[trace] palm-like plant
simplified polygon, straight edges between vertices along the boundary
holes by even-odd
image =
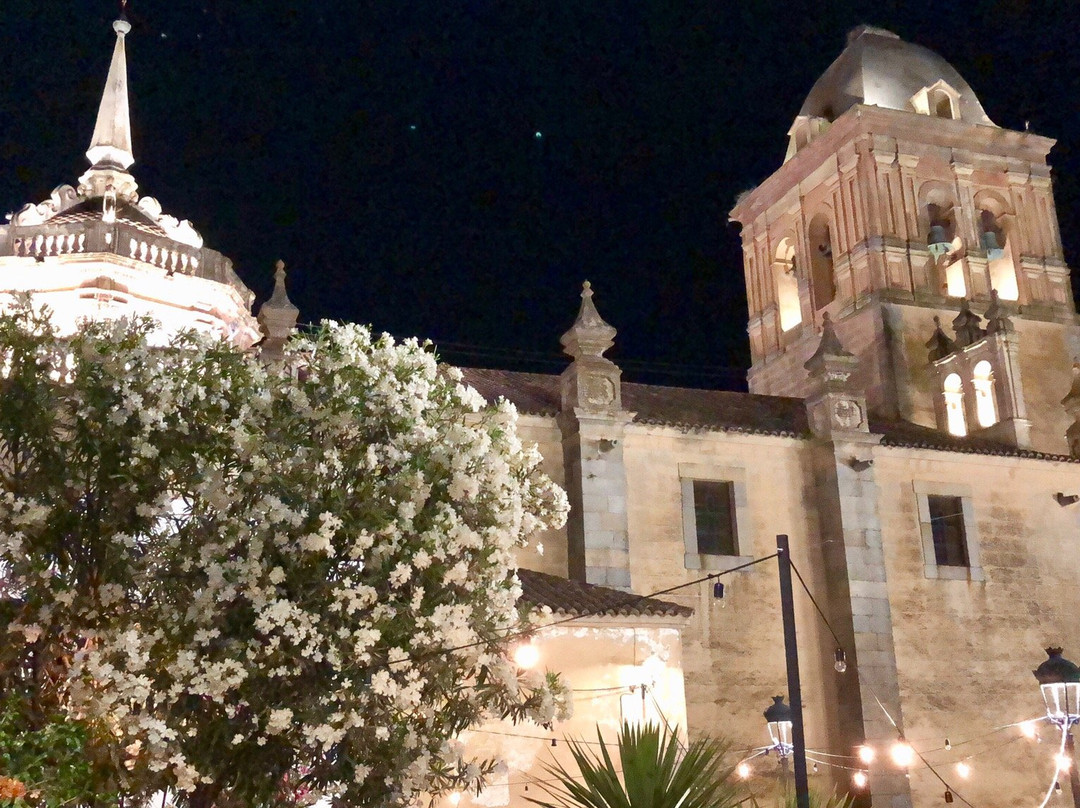
[[[839,794],[834,790],[828,793],[812,789],[809,792],[810,808],[852,808],[854,798],[849,794]],[[784,804],[785,808],[797,808],[797,798],[793,790],[785,795]]]
[[[624,723],[617,740],[618,767],[598,729],[599,753],[594,753],[582,742],[569,740],[568,745],[579,772],[575,775],[559,762],[546,767],[554,781],[551,786],[540,784],[553,801],[529,799],[543,808],[729,808],[740,802],[732,775],[734,767],[727,760],[728,744],[714,739],[698,739],[681,753],[677,736],[653,724],[634,726]]]

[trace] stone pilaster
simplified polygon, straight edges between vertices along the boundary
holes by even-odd
[[[583,287],[581,308],[576,321],[561,339],[565,352],[574,360],[561,376],[562,406],[558,421],[562,432],[566,487],[571,508],[567,523],[569,576],[574,579],[629,591],[631,587],[626,501],[626,472],[623,454],[624,429],[634,415],[621,409],[621,370],[602,354],[612,346],[616,330],[601,319],[593,303],[591,286],[587,281]]]
[[[881,749],[896,741],[898,732],[884,712],[884,707],[903,731],[903,724],[879,510],[880,491],[875,481],[874,452],[881,437],[868,432],[865,393],[852,381],[859,361],[842,347],[831,322],[826,316],[820,345],[807,364],[812,392],[806,402],[811,427],[817,439],[813,454],[813,495],[818,504],[821,533],[826,539],[821,545],[827,583],[829,620],[847,651],[849,667],[836,683],[834,713],[843,748],[852,748],[865,742]],[[910,785],[903,772],[878,766],[872,768],[870,787],[875,805],[903,808],[911,807]]]

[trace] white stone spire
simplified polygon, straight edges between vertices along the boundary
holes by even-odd
[[[130,23],[122,16],[112,24],[117,37],[103,95],[101,100],[90,146],[86,154],[92,167],[126,169],[134,162],[131,141],[125,42],[125,36],[131,29]]]

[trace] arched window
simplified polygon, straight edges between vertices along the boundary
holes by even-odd
[[[934,116],[941,118],[951,119],[955,118],[952,101],[948,94],[940,90],[934,93],[933,104]]]
[[[946,415],[946,425],[948,432],[954,435],[962,436],[967,434],[966,420],[964,411],[962,381],[960,375],[952,373],[945,378],[943,387]]]
[[[790,236],[782,239],[777,248],[773,265],[781,330],[787,331],[801,323],[802,319],[801,305],[799,297],[798,280],[796,269],[794,240]]]
[[[992,367],[988,361],[982,360],[976,364],[973,373],[973,384],[975,391],[976,415],[980,427],[987,427],[997,422],[997,415],[994,397]]]
[[[832,246],[830,228],[827,216],[822,212],[812,218],[808,228],[808,238],[810,249],[810,277],[812,301],[815,310],[820,310],[833,301],[836,295]]]

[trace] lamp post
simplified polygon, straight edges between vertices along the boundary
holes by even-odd
[[[781,606],[788,691],[789,712],[791,719],[791,740],[797,808],[810,808],[805,742],[802,709],[801,689],[795,621],[789,541],[787,534],[780,534],[776,537]]]
[[[783,702],[783,695],[773,696],[773,703],[764,712],[771,744],[769,751],[775,751],[782,767],[785,790],[787,787],[787,778],[789,758],[794,749],[792,742],[792,731],[793,721],[791,708]]]
[[[1080,808],[1080,773],[1077,769],[1074,740],[1070,729],[1080,721],[1080,667],[1061,656],[1063,648],[1051,647],[1046,649],[1048,657],[1033,672],[1040,685],[1041,694],[1045,704],[1048,720],[1056,726],[1060,727],[1065,736],[1065,750],[1069,760],[1069,776],[1074,808]]]

